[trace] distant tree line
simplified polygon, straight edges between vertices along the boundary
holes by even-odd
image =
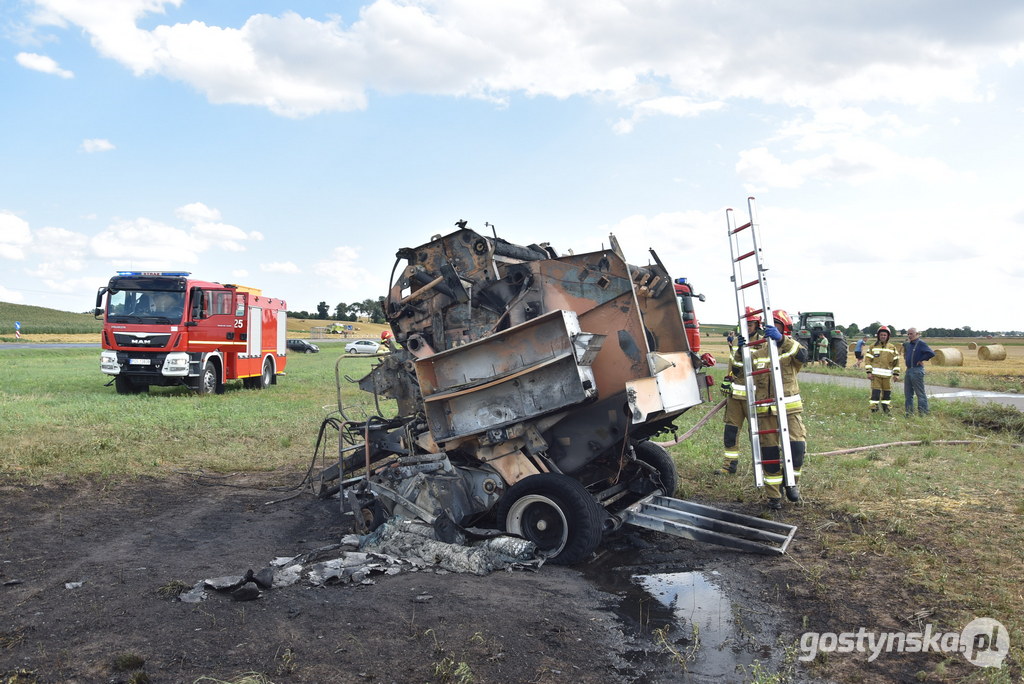
[[[994,332],[986,330],[975,330],[968,326],[954,328],[931,327],[920,331],[923,337],[982,337],[999,335],[1014,336],[1020,336],[1024,335],[1021,331],[1008,331]],[[844,328],[843,326],[836,326],[844,331],[848,337],[853,337],[864,335],[871,337],[875,336],[878,330],[883,324],[878,320],[862,328],[856,323],[852,323]],[[894,331],[901,336],[906,334],[906,328],[899,328]],[[890,324],[890,328],[895,327]]]
[[[288,316],[296,318],[307,319],[345,321],[353,322],[366,317],[371,323],[382,324],[386,322],[382,305],[380,300],[367,299],[360,302],[347,303],[341,302],[334,306],[332,314],[330,305],[324,300],[319,303],[315,312],[311,313],[307,311],[287,311]]]

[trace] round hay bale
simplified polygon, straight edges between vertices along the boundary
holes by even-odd
[[[968,350],[975,350],[978,348],[978,344],[975,342],[969,342],[967,346]]]
[[[1003,345],[997,344],[990,345],[983,345],[978,348],[978,359],[984,361],[1000,361],[1006,359],[1006,351]]]
[[[931,362],[937,366],[963,366],[963,355],[958,349],[952,348],[942,348],[934,350],[935,355]]]

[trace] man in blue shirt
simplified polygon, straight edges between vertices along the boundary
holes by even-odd
[[[863,360],[864,356],[863,352],[866,341],[866,336],[862,336],[856,343],[854,351],[854,355],[856,360],[855,367],[861,367]]]
[[[908,340],[903,343],[903,349],[906,371],[904,378],[905,404],[905,409],[907,417],[914,415],[914,396],[917,395],[918,411],[922,416],[928,414],[928,401],[925,391],[924,380],[925,372],[924,363],[935,355],[927,343],[922,340],[916,328],[909,328],[907,332]]]

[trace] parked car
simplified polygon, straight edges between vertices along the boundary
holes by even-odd
[[[303,339],[288,339],[286,344],[288,349],[291,351],[305,353],[316,353],[320,351],[319,347]]]
[[[369,354],[374,354],[378,353],[381,344],[377,341],[369,340],[355,340],[345,345],[345,353],[356,354],[362,353]]]

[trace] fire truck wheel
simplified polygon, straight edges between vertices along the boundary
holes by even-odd
[[[268,358],[263,365],[261,376],[253,379],[258,383],[255,385],[256,389],[264,389],[268,387],[272,384],[274,374],[272,362]]]
[[[678,483],[678,477],[672,458],[664,448],[650,441],[642,441],[634,447],[638,459],[654,467],[658,472],[667,496],[674,496]]]
[[[199,379],[199,383],[197,389],[199,394],[213,394],[217,392],[219,383],[218,379],[216,366],[213,362],[209,361],[205,364],[202,374]]]
[[[536,544],[538,549],[546,553],[551,563],[569,565],[582,561],[592,554],[602,538],[605,513],[601,506],[579,481],[563,474],[544,473],[526,477],[508,489],[499,502],[498,520],[507,532],[520,536]]]

